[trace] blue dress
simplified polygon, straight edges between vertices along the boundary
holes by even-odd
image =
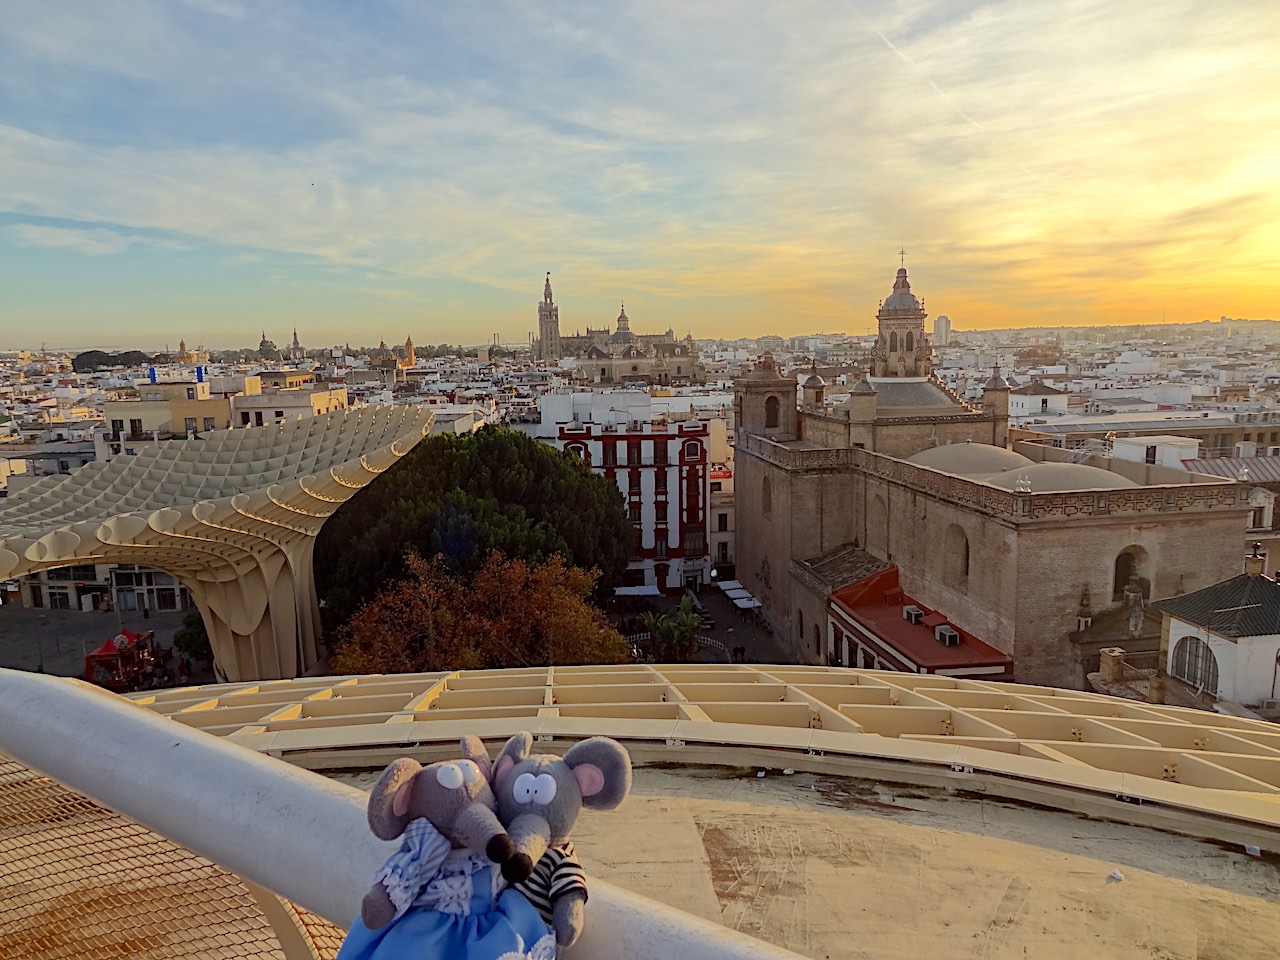
[[[336,960],[553,960],[556,953],[555,934],[525,897],[507,886],[495,864],[465,849],[453,849],[426,820],[415,820],[408,825],[401,850],[391,857],[377,875],[397,910],[389,924],[371,932],[357,915]]]

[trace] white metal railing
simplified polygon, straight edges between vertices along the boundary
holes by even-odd
[[[367,827],[363,792],[160,716],[121,697],[79,681],[0,668],[0,750],[234,872],[346,928],[354,917],[372,876],[396,844],[376,840]],[[673,957],[724,960],[797,960],[799,955],[631,893],[601,880],[593,880],[586,932],[567,956],[572,959],[667,960]]]

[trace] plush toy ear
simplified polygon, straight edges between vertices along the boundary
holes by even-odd
[[[587,763],[582,763],[571,770],[578,784],[581,793],[584,798],[593,796],[601,791],[605,785],[605,778],[603,772],[593,764]]]
[[[525,730],[512,736],[507,742],[500,753],[494,768],[494,775],[493,782],[497,784],[502,782],[516,764],[525,759],[530,755],[532,743],[532,735]]]
[[[627,751],[615,740],[603,737],[592,737],[577,744],[564,755],[564,761],[574,774],[582,794],[584,806],[600,810],[609,810],[618,806],[629,792],[632,778],[631,762]]]
[[[401,785],[395,792],[392,803],[392,808],[393,814],[397,817],[407,817],[413,789],[416,778],[414,778]]]
[[[463,759],[469,759],[476,763],[486,781],[493,782],[492,767],[487,748],[477,735],[467,735],[461,739],[461,755]]]
[[[387,767],[370,793],[367,810],[368,822],[373,833],[381,839],[388,840],[394,839],[402,834],[407,824],[413,784],[422,767],[420,763],[410,758],[400,758]]]

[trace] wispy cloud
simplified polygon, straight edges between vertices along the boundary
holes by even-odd
[[[131,245],[132,239],[114,231],[100,228],[87,229],[43,226],[31,224],[20,224],[10,227],[10,233],[23,245],[67,251],[92,256],[100,256],[121,253]]]
[[[224,0],[191,0],[182,6],[135,0],[120,14],[18,2],[1,22],[0,137],[0,212],[94,226],[16,226],[8,236],[28,247],[105,254],[181,236],[210,244],[210,270],[237,268],[247,282],[267,283],[263,260],[288,257],[292,276],[359,271],[350,293],[377,308],[430,305],[447,284],[466,284],[479,322],[521,337],[544,270],[554,270],[570,324],[611,318],[620,295],[656,328],[694,326],[705,332],[867,328],[904,243],[919,287],[960,326],[1121,320],[1177,288],[1177,310],[1214,316],[1274,303],[1280,283],[1261,269],[1280,255],[1280,202],[1270,183],[1280,140],[1280,86],[1271,70],[1280,9],[1233,0],[1210,6],[1175,0],[1156,18],[1145,5],[1109,0],[1065,0],[1058,4],[845,1],[730,9],[714,4],[432,8],[289,2],[259,8]],[[451,309],[432,321],[470,329],[467,297],[451,287]]]

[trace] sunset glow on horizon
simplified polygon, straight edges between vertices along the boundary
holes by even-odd
[[[1280,5],[1238,2],[1143,4],[1102,0],[724,5],[709,3],[413,5],[212,0],[48,3],[16,0],[0,19],[0,348],[49,344],[158,348],[181,337],[217,348],[288,339],[295,325],[305,344],[400,342],[524,342],[535,326],[544,273],[551,272],[564,332],[611,325],[623,300],[635,331],[714,337],[871,331],[904,249],[914,291],[958,329],[1198,321],[1222,316],[1280,319]]]

